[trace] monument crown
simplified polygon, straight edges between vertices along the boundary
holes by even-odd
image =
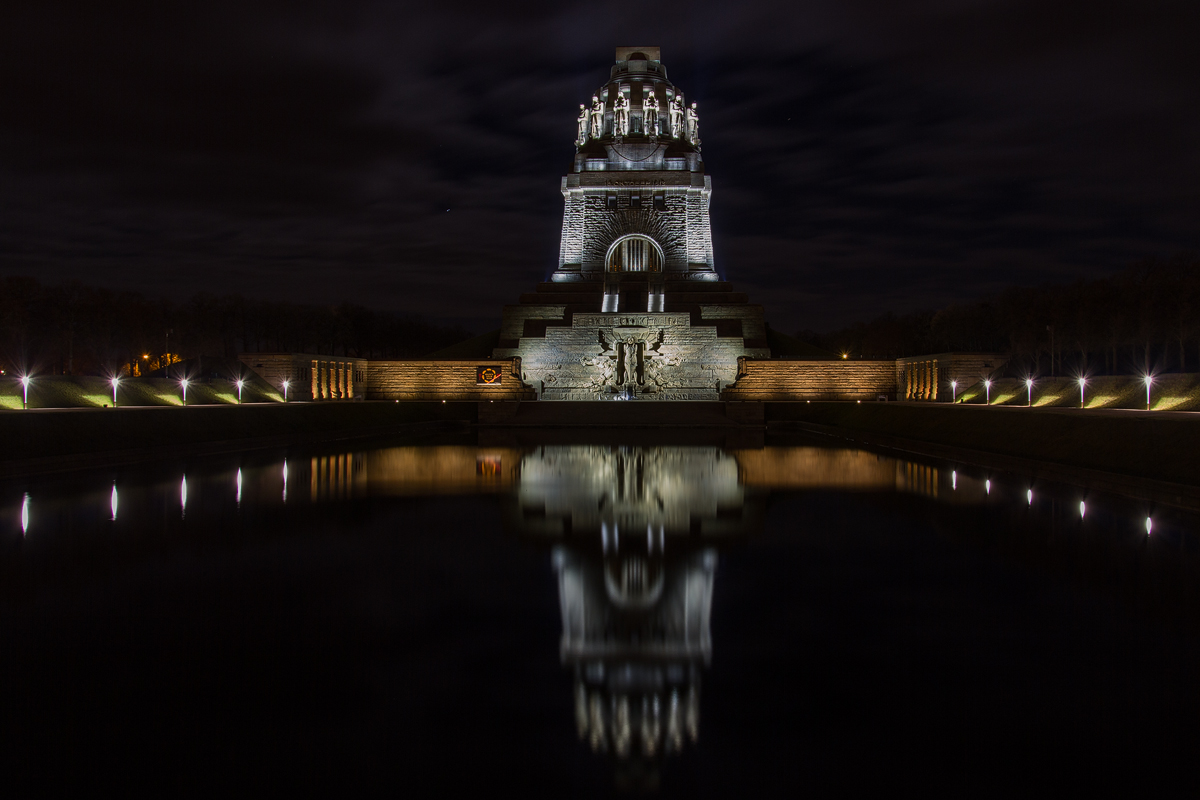
[[[716,280],[708,213],[711,185],[701,162],[697,104],[687,105],[683,93],[667,77],[658,46],[618,47],[610,80],[593,94],[588,104],[579,104],[575,162],[563,180],[562,191],[566,202],[559,265],[554,281],[603,278],[612,285],[625,273],[654,273],[701,280]],[[661,303],[655,303],[648,310],[661,310]],[[610,302],[602,310],[617,310]]]
[[[596,153],[596,145],[614,141],[662,143],[677,150],[698,150],[700,143],[697,104],[687,105],[681,92],[669,81],[665,67],[661,62],[660,47],[620,47],[616,49],[616,62],[611,69],[609,82],[594,93],[589,104],[581,104],[577,128],[576,145],[582,151],[589,149]],[[645,159],[629,159],[629,163],[641,163]]]

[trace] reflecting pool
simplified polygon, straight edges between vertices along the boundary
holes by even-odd
[[[0,486],[0,686],[7,775],[42,787],[115,785],[189,793],[236,787],[492,791],[520,787],[533,795],[606,796],[616,792],[725,797],[744,792],[946,791],[993,794],[1132,781],[1142,789],[1191,778],[1200,717],[1197,517],[1184,509],[980,468],[797,440],[765,447],[568,445],[490,448],[472,443],[259,452],[12,482]]]

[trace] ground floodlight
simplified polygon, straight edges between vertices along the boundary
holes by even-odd
[[[1153,379],[1149,374],[1144,377],[1144,382],[1146,387],[1147,405],[1147,410],[1150,410],[1151,406],[1151,387]]]
[[[1081,401],[1080,402],[1080,409],[1084,408],[1084,393],[1086,385],[1086,380],[1083,376],[1078,379],[1078,383],[1080,388]]]
[[[990,405],[990,387],[992,383],[990,379],[985,379],[984,383],[985,387],[985,405]]]
[[[113,390],[113,405],[115,409],[117,406],[117,393],[119,382],[119,377],[115,376],[110,380]]]
[[[186,406],[186,399],[187,389],[189,385],[189,380],[185,378],[180,381],[180,383],[182,390],[182,397],[183,405]]]
[[[1152,529],[1152,521],[1151,517],[1147,516],[1145,523],[1146,533],[1148,537],[1151,533]]]
[[[31,382],[31,376],[25,375],[20,378],[20,381],[23,387],[23,408],[27,408],[28,396],[28,389]]]
[[[242,402],[242,391],[244,384],[244,380],[238,379],[236,382],[238,393],[238,404],[240,405]]]
[[[951,380],[950,384],[952,391],[952,405],[956,400],[956,394],[957,380]]]
[[[1027,378],[1026,382],[1028,393],[1028,398],[1027,405],[1031,407],[1032,387],[1034,382],[1031,378]]]
[[[286,403],[288,400],[288,392],[290,381],[285,379],[282,383],[282,387],[284,392],[284,402]]]

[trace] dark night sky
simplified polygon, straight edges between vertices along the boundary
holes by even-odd
[[[0,272],[140,289],[149,295],[234,292],[311,303],[345,300],[488,329],[498,325],[499,310],[555,267],[561,221],[560,177],[570,164],[576,107],[606,80],[615,45],[660,45],[671,79],[700,105],[705,161],[714,184],[713,219],[718,269],[764,305],[777,329],[826,329],[889,310],[903,311],[981,296],[1002,286],[1105,274],[1144,257],[1200,249],[1200,4],[1079,0],[817,0],[775,3],[417,4],[346,0],[336,2],[72,3],[38,0],[0,11]]]

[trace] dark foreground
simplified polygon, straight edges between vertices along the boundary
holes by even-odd
[[[1194,756],[1200,740],[1200,630],[1196,590],[1200,544],[1195,516],[1077,489],[937,462],[902,461],[801,441],[739,452],[707,447],[484,447],[293,450],[176,462],[0,485],[0,723],[6,784],[11,791],[114,788],[176,795],[228,790],[356,790],[366,785],[425,794],[517,789],[534,796],[599,797],[626,790],[682,797],[913,792],[978,796],[1197,788]],[[711,650],[703,658],[698,629],[677,627],[695,609],[615,605],[627,582],[583,599],[587,619],[608,619],[604,663],[681,668],[686,677],[633,689],[635,722],[642,698],[679,696],[681,686],[698,692],[697,736],[681,733],[679,750],[639,756],[636,724],[631,755],[618,756],[616,739],[580,735],[577,690],[591,679],[564,647],[564,593],[573,564],[621,564],[622,552],[692,577],[712,567]],[[662,612],[653,637],[637,626]],[[602,716],[617,708],[614,693],[600,705]]]

